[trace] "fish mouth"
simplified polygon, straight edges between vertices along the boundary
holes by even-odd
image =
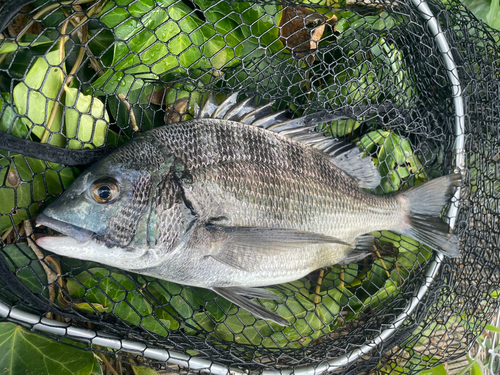
[[[42,213],[37,217],[36,221],[37,225],[43,225],[56,231],[61,233],[66,236],[70,237],[77,241],[79,244],[83,244],[89,241],[95,234],[94,232],[71,224],[66,223],[56,219],[50,217]]]

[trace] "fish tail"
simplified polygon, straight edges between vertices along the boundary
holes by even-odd
[[[420,242],[440,252],[449,257],[457,257],[459,254],[459,240],[457,236],[450,233],[449,225],[439,217],[444,207],[453,195],[456,189],[460,184],[461,178],[460,174],[452,174],[435,179],[401,192],[398,195],[398,200],[407,208],[409,212],[398,231],[403,234]]]

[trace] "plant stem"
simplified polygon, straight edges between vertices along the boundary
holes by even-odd
[[[35,246],[33,231],[30,220],[24,220],[23,224],[27,238],[28,245],[31,249],[36,255],[45,271],[47,278],[48,287],[49,293],[49,301],[54,302],[56,297],[55,290],[55,282],[57,282],[58,276],[47,264],[44,254],[42,254],[36,245]],[[52,313],[48,312],[46,317],[50,318],[52,317]]]
[[[320,295],[319,295],[324,274],[324,270],[322,269],[319,274],[318,283],[316,287],[315,293],[316,293],[314,302],[317,304],[319,303]]]
[[[386,266],[384,261],[380,255],[380,254],[377,249],[375,245],[373,246],[375,251],[375,252],[377,255],[379,260],[380,260],[383,267],[389,279],[391,278],[390,274]]]
[[[341,270],[340,277],[341,282],[339,286],[341,290],[344,289],[345,285],[344,284],[344,267],[342,264],[340,267]]]
[[[46,143],[50,135],[51,129],[58,111],[60,105],[60,101],[62,93],[60,89],[53,107],[48,121],[46,125],[46,128],[43,134],[41,139],[41,143]],[[65,70],[63,62],[65,49],[64,45],[67,38],[68,37],[62,36],[59,41],[59,59],[61,67],[61,72],[62,80],[64,83],[65,75],[64,70]],[[61,34],[65,34],[67,27],[69,23],[69,18],[63,24],[61,28]]]
[[[5,241],[12,231],[14,227],[12,226],[10,227],[3,233],[2,237],[1,238],[3,243]]]
[[[0,64],[4,61],[8,54],[9,53],[4,53],[0,58]]]
[[[20,31],[16,37],[16,41],[19,41],[33,23],[36,20],[45,14],[57,8],[62,5],[76,5],[88,3],[95,1],[96,0],[80,0],[73,3],[73,1],[69,1],[50,5],[42,9],[34,15],[31,19],[27,24],[24,29]],[[0,57],[0,65],[4,61],[8,54],[7,52]],[[108,1],[106,0],[105,3]]]
[[[80,67],[85,55],[85,48],[84,44],[87,42],[88,32],[87,28],[88,28],[87,24],[83,24],[88,18],[87,16],[84,16],[75,29],[82,24],[82,45],[80,48],[79,54],[75,63],[70,73],[65,75],[65,70],[63,62],[65,49],[64,46],[69,37],[64,35],[60,39],[60,45],[59,49],[60,55],[60,61],[62,65],[61,69],[61,73],[63,84],[63,88],[64,92],[67,92],[69,86],[74,78],[77,71]],[[49,120],[47,124],[47,128],[42,136],[41,143],[46,143],[50,134],[50,131],[58,111],[62,94],[61,90],[58,95],[57,100],[53,107]],[[65,21],[61,29],[61,34],[65,34],[69,23],[75,16],[72,16]]]
[[[137,122],[132,107],[124,94],[118,94],[118,96],[119,98],[126,107],[130,115],[130,120],[132,127],[135,132],[139,132],[140,130],[137,124]]]
[[[116,361],[117,369],[119,374],[123,374],[122,364],[121,361],[120,362],[118,355]]]
[[[97,352],[97,354],[105,364],[108,369],[110,370],[113,375],[119,375],[106,358],[104,354],[100,352]]]
[[[396,260],[394,264],[396,271],[396,272],[398,275],[399,280],[399,284],[402,285],[403,283],[403,282],[400,272],[397,259]]]

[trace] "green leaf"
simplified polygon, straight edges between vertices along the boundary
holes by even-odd
[[[480,359],[476,359],[476,360],[472,362],[472,366],[470,368],[470,375],[483,375],[481,368],[481,367],[478,362],[479,360]]]
[[[89,375],[93,373],[102,374],[99,370],[98,362],[94,360],[92,351],[85,351],[71,346],[65,345],[47,337],[33,333],[18,325],[12,323],[2,322],[0,325],[0,366],[3,374],[11,375],[26,374],[40,374],[77,375]],[[70,340],[66,340],[73,345],[81,345]]]
[[[486,15],[486,22],[489,26],[498,30],[500,30],[500,2],[497,0],[492,0],[491,3],[490,8],[487,14]]]
[[[431,369],[422,371],[418,374],[420,375],[447,375],[448,373],[445,367],[444,368],[444,364],[442,364],[440,365],[435,367]]]
[[[3,254],[7,261],[12,271],[16,272],[16,276],[34,293],[39,293],[43,291],[47,297],[48,293],[45,287],[47,284],[47,275],[36,255],[29,247],[27,242],[20,242],[22,243],[8,245],[4,246],[2,250]]]
[[[126,9],[118,8],[111,9],[111,4],[104,8],[101,21],[113,30],[119,41],[115,43],[113,60],[110,69],[93,83],[93,87],[110,94],[117,90],[117,93],[124,93],[130,89],[130,84],[123,81],[126,76],[133,75],[137,78],[154,78],[166,74],[196,74],[196,68],[207,70],[218,70],[238,64],[242,58],[248,58],[253,55],[259,44],[268,46],[268,52],[277,53],[284,48],[278,39],[279,33],[273,18],[281,6],[259,6],[248,3],[214,4],[201,0],[196,2],[202,10],[206,10],[205,15],[212,25],[201,20],[189,6],[184,3],[171,0],[160,1],[161,7],[152,7],[152,2],[143,0],[135,3]],[[244,24],[251,26],[241,26],[241,19]],[[130,11],[134,5],[137,9]]]
[[[462,4],[470,11],[480,20],[485,21],[487,15],[490,10],[492,1],[490,0],[462,0]]]
[[[65,113],[65,135],[70,139],[68,147],[74,149],[81,149],[84,142],[84,148],[92,148],[102,146],[105,140],[109,122],[109,117],[102,101],[95,97],[88,95],[84,95],[75,88],[69,88],[65,93],[65,106],[67,107]]]
[[[165,319],[157,318],[153,316],[148,316],[143,318],[141,324],[142,327],[152,332],[160,335],[166,337],[169,335],[169,331],[173,330],[177,330],[179,328],[179,324],[174,318],[170,317],[170,319]]]
[[[142,366],[131,366],[132,369],[134,373],[134,375],[158,375],[158,372],[155,370],[154,369]]]
[[[174,309],[185,318],[191,317],[192,312],[185,299],[178,295],[171,299],[169,294],[164,289],[153,284],[149,285],[148,291],[160,301],[154,302],[147,298],[138,290],[134,282],[121,273],[115,273],[103,268],[92,268],[72,278],[67,278],[67,285],[70,296],[75,299],[80,299],[84,297],[87,302],[78,302],[77,307],[83,307],[84,311],[95,312],[94,307],[100,312],[112,312],[121,319],[133,325],[142,325],[145,329],[163,336],[168,336],[168,330],[175,330],[179,328],[179,323],[170,313],[175,314]],[[173,309],[155,308],[158,303],[173,303]],[[182,293],[190,303],[196,305],[192,296],[186,290]],[[161,281],[166,284],[168,288],[180,291],[180,287],[175,284]],[[157,291],[162,290],[166,293],[161,293]]]
[[[415,176],[417,182],[425,180],[425,175],[421,174],[422,165],[413,153],[410,142],[397,134],[387,131],[377,130],[369,133],[362,137],[361,144],[366,151],[371,154],[376,154],[377,158],[375,162],[382,177],[381,185],[383,190],[375,189],[375,193],[390,193],[398,190],[411,175]]]
[[[500,6],[497,0],[462,0],[462,4],[466,7],[480,20],[486,23],[491,27],[500,30]]]
[[[43,57],[38,58],[28,72],[25,79],[14,87],[13,94],[14,102],[20,115],[27,115],[23,120],[27,126],[32,127],[32,132],[41,139],[46,129],[45,126],[51,114],[62,86],[62,76],[61,72],[59,52],[57,50],[47,54]],[[59,106],[50,130],[51,132],[48,143],[62,147],[66,144],[66,138],[60,134],[52,134],[61,131],[62,108]]]
[[[190,318],[193,314],[193,310],[191,307],[183,297],[179,295],[176,296],[175,296],[171,299],[170,303],[173,308],[179,315],[185,319],[186,319]]]
[[[7,40],[3,39],[2,43],[0,45],[0,54],[12,52],[17,50],[21,47],[33,47],[45,45],[51,45],[55,42],[44,36],[37,37],[37,41],[32,40],[30,41],[19,42]],[[37,36],[33,35],[32,38]]]
[[[179,61],[187,62],[186,58],[192,58],[189,53],[197,53],[194,49],[184,51],[187,46],[182,44],[192,45],[186,34],[178,34],[182,31],[188,32],[202,24],[201,20],[193,24],[193,16],[186,16],[193,11],[183,3],[178,3],[172,6],[173,0],[159,1],[158,7],[151,7],[152,3],[148,1],[140,0],[128,9],[116,8],[109,12],[109,7],[113,7],[111,3],[103,9],[101,21],[109,27],[113,28],[116,37],[127,42],[117,41],[114,46],[114,54],[112,64],[113,68],[109,70],[91,85],[95,88],[102,89],[105,93],[110,94],[117,90],[116,93],[125,93],[130,90],[135,80],[132,74],[143,73],[140,78],[157,78],[157,75],[174,69],[179,66]],[[184,18],[179,23],[170,19],[175,17],[177,12],[182,12],[177,19]],[[187,25],[192,25],[191,30],[187,31],[181,28]],[[182,53],[178,60],[175,55]]]
[[[487,324],[485,328],[487,330],[491,332],[500,333],[500,328],[497,327],[489,324]]]
[[[392,279],[387,279],[383,287],[378,290],[370,299],[370,305],[373,309],[379,305],[390,297],[394,297],[398,292],[398,288]]]
[[[0,233],[12,226],[11,217],[16,225],[32,216],[39,210],[39,204],[51,196],[55,196],[59,194],[72,183],[77,174],[76,169],[68,168],[62,168],[58,165],[50,163],[46,163],[40,160],[12,153],[9,159],[0,156],[0,181],[6,181],[6,185],[0,189],[0,214],[8,215],[10,216],[0,216]],[[15,185],[10,185],[6,177],[9,172],[18,183]],[[45,175],[41,175],[45,170]]]
[[[26,125],[22,122],[19,116],[15,111],[13,105],[12,99],[10,93],[2,93],[0,99],[0,131],[9,133],[14,136],[21,138],[25,138],[28,134],[28,129]]]
[[[340,120],[332,122],[331,125],[330,130],[331,128],[331,134],[335,137],[343,137],[349,134],[350,134],[361,125],[361,123],[353,119],[350,119],[346,120]]]
[[[100,304],[95,303],[77,302],[72,304],[72,307],[78,310],[88,313],[93,313],[97,312],[102,313],[109,312],[112,310],[111,307],[105,307]]]

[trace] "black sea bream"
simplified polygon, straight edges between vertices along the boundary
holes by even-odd
[[[256,108],[247,100],[237,103],[235,93],[218,106],[211,96],[195,119],[157,128],[136,137],[82,173],[67,190],[38,217],[37,222],[66,235],[43,237],[36,242],[42,247],[60,255],[98,262],[130,271],[182,284],[210,289],[257,316],[287,325],[284,319],[245,297],[277,298],[272,292],[256,288],[296,280],[321,267],[348,263],[369,254],[373,248],[373,238],[366,233],[382,230],[397,231],[449,256],[458,256],[458,241],[439,216],[460,181],[459,174],[448,175],[391,195],[376,197],[363,189],[378,186],[380,177],[370,158],[365,158],[356,146],[328,138],[314,130],[316,123],[328,121],[326,113],[286,121],[283,113],[271,114],[269,105]]]

